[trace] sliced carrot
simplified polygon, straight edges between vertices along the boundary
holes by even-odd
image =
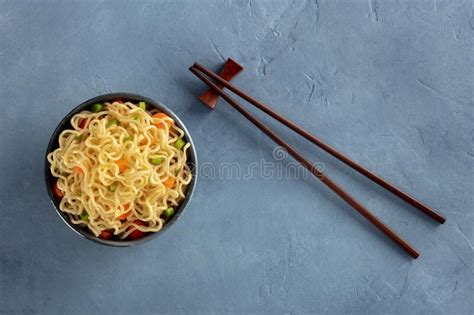
[[[160,113],[156,113],[151,117],[156,118],[162,119],[165,118],[170,118],[168,115],[162,112],[158,112]],[[158,122],[154,124],[157,127],[161,129],[166,129],[164,124],[162,123],[164,122]],[[174,123],[172,120],[167,120],[165,121],[168,126],[168,129],[172,127]]]
[[[113,234],[110,231],[104,230],[100,233],[99,237],[103,239],[108,239],[112,238]]]
[[[152,117],[161,119],[164,118],[170,118],[167,114],[162,112],[157,112],[159,113],[155,113]]]
[[[87,127],[87,120],[86,118],[82,118],[79,122],[79,128],[83,129]]]
[[[170,177],[162,183],[167,187],[168,188],[169,188],[173,187],[175,183],[175,179]]]
[[[126,220],[127,218],[131,213],[131,211],[129,211],[123,214],[116,218],[119,220],[122,221],[122,220]],[[128,202],[127,204],[124,204],[123,206],[125,210],[128,210],[130,206]]]
[[[149,142],[148,138],[145,138],[141,140],[140,145],[147,145]]]
[[[134,229],[133,232],[130,233],[129,236],[132,239],[136,239],[141,237],[145,235],[146,233],[139,230],[133,227],[130,227]],[[139,220],[136,220],[133,222],[137,225],[145,226],[145,223]]]
[[[121,220],[126,220],[127,218],[131,213],[130,211],[128,212],[127,212],[123,214],[118,217],[117,216],[117,220],[123,221]]]
[[[52,190],[53,194],[56,198],[60,199],[64,197],[64,192],[58,188],[57,181],[52,184]]]
[[[82,168],[78,166],[74,166],[74,172],[78,174],[83,174],[84,172]]]
[[[116,162],[119,168],[120,173],[121,172],[124,172],[127,168],[127,163],[123,158],[116,161]]]

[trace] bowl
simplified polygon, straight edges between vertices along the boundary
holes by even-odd
[[[152,99],[140,95],[128,93],[114,93],[98,96],[86,101],[73,109],[63,118],[54,131],[48,144],[45,157],[44,171],[46,187],[49,197],[56,212],[67,225],[72,230],[82,237],[100,244],[119,247],[124,247],[141,244],[155,238],[171,227],[181,215],[192,197],[196,185],[197,173],[197,159],[194,144],[188,130],[176,114],[164,105]],[[187,161],[192,173],[192,180],[189,185],[185,198],[177,209],[175,214],[163,227],[160,231],[149,233],[141,238],[130,240],[108,240],[97,237],[86,227],[82,227],[71,222],[68,216],[59,209],[59,202],[54,196],[51,188],[55,178],[50,171],[50,165],[46,157],[51,152],[58,148],[58,138],[61,132],[65,129],[72,128],[70,121],[72,116],[84,110],[90,109],[91,105],[98,103],[111,102],[118,100],[125,102],[129,101],[136,104],[140,101],[145,101],[148,109],[155,108],[169,115],[175,122],[185,133],[184,139],[191,145],[188,151]]]

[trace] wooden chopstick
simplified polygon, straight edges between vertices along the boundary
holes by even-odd
[[[216,92],[245,117],[255,125],[276,143],[287,150],[287,152],[301,164],[316,177],[369,221],[373,224],[386,235],[415,259],[419,256],[419,252],[412,246],[378,218],[340,187],[332,180],[308,161],[295,149],[276,134],[267,126],[255,117],[235,100],[226,93],[214,83],[207,78],[193,65],[189,70]]]
[[[222,78],[210,70],[195,62],[194,66],[195,68],[214,80],[221,86],[227,88],[253,105],[275,119],[305,138],[333,156],[379,185],[421,211],[442,225],[446,221],[445,217],[387,181],[364,167],[337,150],[328,144],[327,144],[295,123],[287,119],[280,114],[276,112],[263,103],[257,100]]]

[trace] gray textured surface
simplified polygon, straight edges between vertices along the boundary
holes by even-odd
[[[0,96],[3,104],[0,119],[0,313],[84,314],[89,313],[348,313],[472,313],[474,309],[474,180],[474,45],[474,1],[298,1],[76,1],[19,1],[0,1]],[[129,91],[149,96],[169,105],[184,120],[194,138],[201,163],[235,163],[245,169],[255,161],[276,162],[272,155],[273,144],[223,102],[211,113],[194,99],[203,87],[186,69],[196,60],[216,69],[227,55],[233,57],[247,67],[236,83],[349,155],[447,215],[448,222],[440,227],[279,126],[281,132],[359,199],[418,248],[423,256],[413,261],[314,179],[270,178],[258,171],[247,180],[217,176],[213,179],[202,177],[186,214],[166,234],[143,246],[126,249],[105,248],[79,238],[61,222],[47,199],[43,182],[43,155],[50,134],[63,115],[82,101],[110,91]],[[277,163],[288,165],[290,158]]]

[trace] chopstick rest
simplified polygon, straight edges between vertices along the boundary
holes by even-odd
[[[228,58],[223,67],[220,73],[220,77],[227,81],[231,81],[235,77],[243,70],[243,67],[231,58]],[[210,88],[200,95],[198,99],[207,106],[212,109],[214,109],[217,103],[219,96],[215,91]],[[218,84],[219,88],[223,88],[223,86]]]

